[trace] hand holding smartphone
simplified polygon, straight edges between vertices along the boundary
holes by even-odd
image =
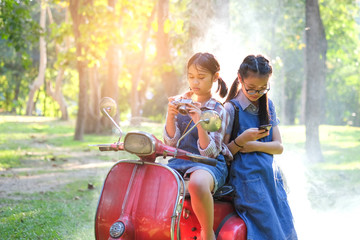
[[[269,131],[271,129],[272,125],[273,124],[269,124],[267,125],[263,125],[259,126],[258,130],[259,129],[260,130],[264,130]]]

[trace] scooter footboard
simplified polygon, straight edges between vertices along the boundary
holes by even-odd
[[[111,239],[109,232],[111,226],[116,222],[120,222],[124,223],[124,231],[119,239],[159,239],[170,239],[174,233],[176,218],[176,211],[179,201],[182,181],[176,173],[166,166],[160,164],[136,161],[124,161],[116,163],[109,172],[104,182],[103,188],[100,196],[95,221],[95,231],[96,239]]]

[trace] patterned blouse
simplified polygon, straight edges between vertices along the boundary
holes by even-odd
[[[218,131],[212,132],[208,132],[210,141],[209,145],[204,149],[201,148],[199,144],[199,139],[197,142],[197,146],[201,155],[206,156],[212,158],[216,158],[221,152],[227,160],[234,159],[230,151],[226,145],[223,141],[225,134],[226,129],[229,122],[229,115],[222,104],[216,104],[217,100],[211,97],[201,108],[201,110],[214,110],[219,114],[222,121],[221,127]],[[177,142],[180,137],[180,131],[178,126],[176,122],[176,131],[174,137],[171,139],[164,128],[164,142],[168,145],[172,146],[176,146]],[[191,98],[192,92],[188,92],[183,95],[178,97],[186,98],[187,99]]]

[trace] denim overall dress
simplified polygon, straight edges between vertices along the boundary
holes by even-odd
[[[230,184],[235,188],[234,203],[237,212],[241,218],[245,221],[247,228],[247,240],[296,240],[297,236],[293,222],[293,217],[287,201],[287,195],[284,189],[281,175],[278,169],[273,169],[273,155],[262,152],[239,153],[239,152],[234,155],[234,159],[231,164],[230,173]],[[238,135],[250,128],[259,127],[259,122],[258,115],[243,110],[237,100],[231,100],[236,104],[239,109],[239,113],[240,129]],[[273,103],[269,100],[270,123],[274,126],[278,124]],[[259,141],[266,142],[271,142],[273,131],[271,128],[269,136],[259,139]]]
[[[224,156],[220,153],[217,157],[217,162],[216,166],[211,166],[206,164],[193,162],[188,160],[173,158],[168,161],[168,166],[176,170],[184,176],[184,178],[188,178],[190,174],[196,170],[202,169],[206,170],[213,176],[214,180],[214,192],[224,184],[228,173],[226,162]],[[189,134],[182,139],[179,145],[179,148],[187,151],[192,153],[200,155],[197,145],[198,137],[198,131],[196,126]],[[180,132],[181,136],[189,129],[194,125],[194,123],[189,115],[185,115],[177,114],[177,122]],[[188,125],[191,120],[190,126]],[[216,104],[215,110],[217,106]]]

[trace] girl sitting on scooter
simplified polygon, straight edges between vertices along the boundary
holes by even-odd
[[[232,120],[229,124],[224,140],[234,156],[229,173],[230,183],[235,188],[234,203],[237,212],[244,221],[247,227],[247,239],[259,239],[294,240],[298,238],[294,227],[292,214],[287,201],[287,195],[283,187],[283,183],[279,169],[273,166],[273,154],[281,154],[283,149],[280,132],[278,127],[279,121],[276,116],[274,104],[267,96],[267,92],[270,90],[269,79],[272,73],[272,68],[266,58],[260,55],[248,55],[241,64],[237,76],[233,83],[226,101],[225,106]]]
[[[215,235],[213,230],[214,212],[212,193],[224,184],[228,173],[225,158],[231,159],[232,155],[227,147],[223,142],[223,139],[228,121],[228,115],[222,104],[212,98],[212,90],[213,83],[218,82],[218,90],[221,97],[225,97],[227,93],[227,88],[226,84],[219,76],[220,67],[218,62],[212,54],[208,53],[197,53],[188,60],[187,69],[187,77],[190,88],[190,91],[179,97],[185,99],[191,99],[197,106],[186,105],[188,114],[184,115],[180,114],[177,106],[172,103],[180,96],[169,98],[168,110],[164,135],[164,142],[171,146],[176,146],[178,139],[189,129],[200,120],[201,110],[214,110],[218,112],[222,120],[222,126],[218,131],[209,133],[202,128],[200,124],[189,133],[180,143],[179,148],[193,153],[217,159],[217,166],[211,166],[208,165],[175,158],[169,160],[168,165],[183,174],[185,178],[189,178],[188,190],[190,194],[192,207],[196,215],[201,227],[201,239],[206,240],[215,240]]]

